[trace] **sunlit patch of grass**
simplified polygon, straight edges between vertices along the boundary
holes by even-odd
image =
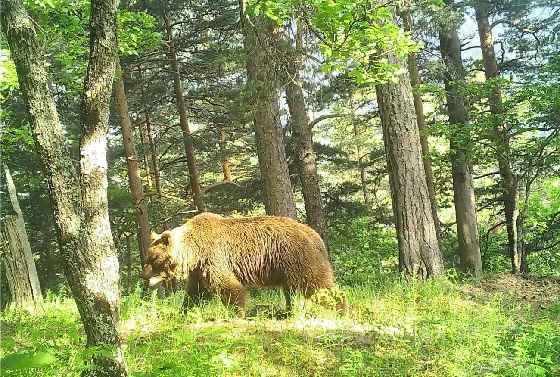
[[[85,340],[78,318],[78,311],[73,301],[69,299],[63,299],[48,295],[45,301],[32,312],[16,310],[7,310],[3,312],[0,318],[2,325],[2,335],[0,343],[0,350],[1,358],[13,353],[26,352],[33,353],[46,352],[55,356],[58,362],[43,370],[29,372],[24,370],[16,372],[8,372],[2,371],[2,375],[24,376],[29,375],[47,376],[62,375],[78,375],[83,364],[80,354]]]
[[[263,310],[246,319],[238,319],[232,309],[223,306],[217,298],[191,309],[185,314],[181,313],[182,293],[159,299],[155,293],[142,297],[139,291],[122,299],[120,329],[126,349],[127,362],[132,376],[418,376],[422,377],[459,376],[552,377],[560,374],[560,302],[541,310],[515,300],[500,292],[480,297],[465,293],[465,285],[443,279],[426,282],[407,282],[396,279],[381,288],[364,286],[344,288],[350,310],[343,314],[296,296],[294,313],[285,320],[274,320],[275,311],[284,309],[283,294],[272,291],[253,292],[248,311],[260,305]],[[45,369],[2,373],[15,376],[78,376],[84,364],[83,355],[84,336],[75,306],[71,300],[49,297],[43,305],[43,310],[33,313],[10,310],[1,314],[2,326],[1,355],[24,351],[51,351],[58,360],[57,364]]]

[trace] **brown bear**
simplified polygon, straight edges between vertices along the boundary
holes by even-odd
[[[149,285],[153,287],[162,283],[166,286],[183,286],[186,291],[184,309],[214,294],[219,295],[224,303],[234,305],[240,315],[244,315],[247,293],[246,287],[255,287],[259,288],[278,287],[283,289],[288,313],[292,310],[291,297],[292,292],[301,292],[306,297],[310,297],[318,289],[334,287],[335,280],[324,243],[321,238],[313,229],[290,218],[266,216],[239,218],[227,218],[211,213],[201,213],[180,226],[159,235],[152,233],[152,241],[143,271],[142,276]]]

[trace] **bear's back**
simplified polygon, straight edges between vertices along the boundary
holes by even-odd
[[[225,218],[218,215],[204,213],[191,219],[187,224],[191,244],[195,244],[201,259],[211,260],[222,268],[232,269],[243,283],[259,286],[290,285],[298,287],[303,284],[322,285],[331,285],[334,279],[324,244],[320,237],[313,229],[290,218],[285,217],[263,216],[236,218]]]

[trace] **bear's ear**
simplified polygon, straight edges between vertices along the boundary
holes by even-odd
[[[168,246],[170,243],[171,236],[171,232],[169,231],[165,231],[161,234],[160,239],[160,240],[164,245]]]
[[[153,231],[151,231],[150,237],[150,241],[153,242],[161,237],[160,235]]]

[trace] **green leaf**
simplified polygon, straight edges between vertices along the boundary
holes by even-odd
[[[38,368],[45,368],[55,364],[58,360],[53,354],[46,352],[37,352],[33,353],[29,352],[19,352],[17,353],[10,354],[0,360],[0,364],[3,370],[14,370]]]

